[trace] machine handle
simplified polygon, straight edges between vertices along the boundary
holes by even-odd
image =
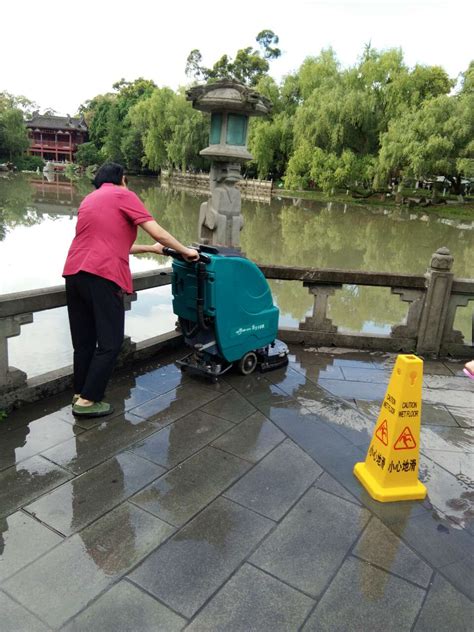
[[[163,249],[163,254],[171,257],[177,260],[182,261],[186,261],[182,254],[171,248],[165,246]],[[199,261],[208,264],[212,261],[210,257],[198,251],[199,253]]]

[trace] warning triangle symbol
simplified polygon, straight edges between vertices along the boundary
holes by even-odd
[[[375,436],[386,446],[388,446],[388,425],[387,420],[384,420],[381,425],[380,425],[376,431]]]
[[[411,431],[407,425],[404,429],[396,441],[394,445],[394,450],[413,449],[416,447],[416,442]]]

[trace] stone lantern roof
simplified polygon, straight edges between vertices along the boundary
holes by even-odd
[[[235,81],[225,79],[212,83],[193,87],[186,92],[187,100],[191,101],[194,108],[202,111],[211,113],[228,111],[237,112],[251,116],[264,116],[269,114],[272,108],[272,104],[270,100],[256,92],[255,90]]]

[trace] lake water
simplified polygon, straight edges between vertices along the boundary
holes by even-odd
[[[420,212],[335,203],[325,204],[304,200],[274,199],[270,205],[242,200],[242,209],[245,222],[241,239],[243,250],[249,258],[262,263],[314,267],[424,274],[434,250],[446,245],[455,257],[454,272],[457,277],[474,277],[474,221],[445,219]],[[41,175],[16,174],[12,176],[0,175],[0,294],[60,284],[62,268],[75,228],[75,214],[81,200],[92,188],[86,179],[73,183],[57,176],[50,182]],[[30,376],[70,364],[71,350],[65,308],[35,314],[33,324],[23,326],[21,336],[9,340],[10,364],[28,372]],[[402,321],[408,307],[387,289],[345,286],[330,299],[329,314],[340,331],[355,331],[389,333],[391,326]],[[130,188],[136,192],[159,223],[184,243],[197,242],[198,209],[205,197],[161,189],[155,178],[130,178]],[[126,318],[126,333],[137,341],[174,329],[175,320],[171,307],[170,287],[141,291]],[[312,298],[299,282],[271,282],[274,299],[280,308],[282,325],[295,326],[312,310]],[[131,256],[132,273],[171,265],[169,260],[151,255]],[[458,310],[455,326],[463,331],[467,343],[471,341],[472,305]],[[151,243],[148,237],[139,231],[139,241]]]

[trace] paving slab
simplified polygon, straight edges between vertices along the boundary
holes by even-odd
[[[455,526],[459,526],[468,529],[474,527],[474,492],[473,488],[474,478],[470,477],[471,471],[467,474],[451,473],[449,468],[455,471],[463,455],[457,452],[449,454],[449,462],[445,464],[440,464],[436,461],[423,455],[420,459],[420,480],[427,486],[429,502],[439,517],[446,519]],[[438,455],[448,457],[440,451],[433,451],[434,458],[438,459]],[[468,465],[472,468],[472,457]]]
[[[96,423],[96,427],[70,440],[43,452],[42,456],[66,469],[70,470],[75,474],[80,474],[105,461],[116,454],[132,445],[139,439],[159,430],[159,426],[153,422],[146,420],[131,413],[117,415],[113,420]]]
[[[287,400],[287,394],[277,386],[269,381],[262,375],[255,373],[249,376],[242,376],[234,374],[227,374],[225,380],[246,399],[258,409],[260,404]]]
[[[381,383],[361,382],[357,381],[321,379],[319,381],[319,385],[335,395],[347,399],[376,400],[381,400],[384,398],[386,389],[386,384]]]
[[[187,621],[153,598],[126,580],[122,580],[108,591],[60,630],[66,632],[178,632],[184,628]]]
[[[159,395],[171,390],[188,381],[187,377],[178,367],[171,363],[154,368],[153,365],[145,372],[135,376],[135,382],[137,387],[151,391]]]
[[[0,591],[0,629],[4,632],[50,632],[48,627],[5,594]]]
[[[261,413],[257,411],[245,420],[213,442],[213,445],[225,451],[251,462],[257,462],[275,447],[285,439],[285,435],[269,420]]]
[[[432,427],[424,427],[421,437],[421,450],[426,449],[437,450],[445,452],[461,452],[474,454],[474,429],[470,429],[455,427],[451,428],[441,427]]]
[[[172,470],[134,496],[131,500],[136,504],[173,525],[181,526],[213,500],[251,467],[251,464],[232,455],[211,447],[206,447],[200,452]]]
[[[368,448],[374,429],[375,421],[370,419],[359,411],[355,406],[352,406],[343,401],[338,401],[320,410],[311,408],[309,410],[316,413],[321,421],[323,421],[336,431],[340,433],[355,445]]]
[[[347,490],[331,476],[325,471],[318,479],[314,486],[327,492],[335,495],[343,499],[354,503],[360,505],[360,501],[352,494]]]
[[[229,391],[202,408],[203,411],[215,416],[225,419],[233,423],[238,423],[250,415],[255,411],[255,407],[248,402],[244,397],[234,390]]]
[[[192,383],[186,383],[176,388],[171,390],[160,396],[156,397],[144,404],[133,409],[133,413],[141,417],[155,422],[162,426],[167,425],[216,398],[220,394]]]
[[[446,389],[463,390],[471,392],[474,392],[474,384],[472,380],[466,379],[466,376],[458,377],[454,376],[426,375],[423,380],[424,386],[430,389]]]
[[[443,567],[440,571],[456,588],[467,596],[474,603],[474,561],[472,557],[467,556],[462,560],[458,561]]]
[[[448,409],[450,413],[455,419],[459,426],[467,428],[474,428],[474,415],[473,411],[468,408],[464,408],[457,406],[449,405]]]
[[[260,632],[287,632],[291,630],[298,630],[314,604],[313,600],[264,573],[249,564],[245,564],[224,586],[211,600],[198,615],[186,630],[190,632],[209,632],[213,631],[240,632],[247,632],[254,630]]]
[[[454,407],[466,409],[466,414],[469,410],[471,415],[474,408],[474,391],[459,390],[451,389],[424,389],[423,394],[423,402],[445,405],[450,409]]]
[[[414,632],[472,632],[472,628],[474,617],[474,604],[457,590],[439,574],[436,574],[429,590],[428,594],[414,628]]]
[[[84,474],[65,484],[26,507],[25,510],[43,522],[65,535],[70,535],[80,530],[116,506],[163,473],[164,469],[137,456],[127,453],[123,453],[90,470]]]
[[[226,499],[218,499],[162,546],[154,552],[137,568],[129,575],[132,581],[185,617],[191,617],[229,577],[275,524],[271,521]]]
[[[444,426],[457,427],[458,425],[454,417],[450,412],[447,407],[439,404],[429,404],[422,401],[422,405],[421,420],[422,428],[427,425]]]
[[[19,463],[53,446],[74,438],[84,430],[77,426],[73,426],[52,415],[42,420],[38,420],[8,433],[2,436],[0,443],[0,471]]]
[[[457,451],[447,452],[440,450],[423,449],[423,455],[427,457],[448,471],[455,476],[459,476],[467,482],[469,480],[474,482],[474,458],[472,453],[463,452]]]
[[[10,432],[24,426],[41,421],[47,421],[50,417],[63,419],[59,411],[66,406],[71,407],[71,402],[72,394],[65,392],[52,397],[47,398],[31,404],[27,404],[10,412],[7,418],[0,423],[0,435]]]
[[[345,632],[349,629],[354,631],[375,632],[382,630],[393,630],[409,632],[418,613],[425,595],[424,590],[368,564],[350,557],[344,563],[303,628],[304,632],[316,631],[327,632]]]
[[[346,380],[350,381],[375,383],[385,385],[387,388],[391,372],[392,371],[374,368],[362,368],[351,366],[343,366],[342,369],[343,374]]]
[[[62,483],[72,478],[72,474],[45,459],[40,456],[34,456],[18,465],[9,468],[0,473],[0,518],[9,515],[19,508],[58,486]]]
[[[389,527],[432,566],[438,569],[452,563],[460,561],[468,557],[474,559],[474,538],[464,529],[438,516],[434,510],[431,514],[427,512],[421,515],[416,515],[405,520],[393,521]]]
[[[312,487],[288,514],[273,532],[249,559],[252,563],[276,577],[311,596],[318,597],[345,557],[370,518],[369,512],[362,508],[321,490]]]
[[[68,539],[2,584],[3,589],[53,628],[59,627],[85,607],[96,597],[165,540],[173,531],[172,527],[132,505],[125,503],[79,533]]]
[[[389,529],[377,518],[373,517],[353,550],[354,555],[378,566],[389,572],[395,574],[426,588],[429,583],[433,573],[432,569],[424,562]]]
[[[446,365],[442,362],[434,360],[423,359],[423,375],[440,375],[450,377],[453,375],[453,371]]]
[[[39,557],[47,551],[63,541],[63,538],[23,512],[19,511],[0,521],[0,583],[7,578]]]
[[[289,509],[322,472],[322,468],[318,465],[302,450],[290,440],[285,440],[268,455],[256,465],[226,492],[225,496],[276,521],[280,520]]]
[[[138,455],[169,469],[174,467],[224,433],[235,426],[230,422],[206,413],[201,410],[197,410],[162,429],[146,439],[131,447],[130,451]]]

